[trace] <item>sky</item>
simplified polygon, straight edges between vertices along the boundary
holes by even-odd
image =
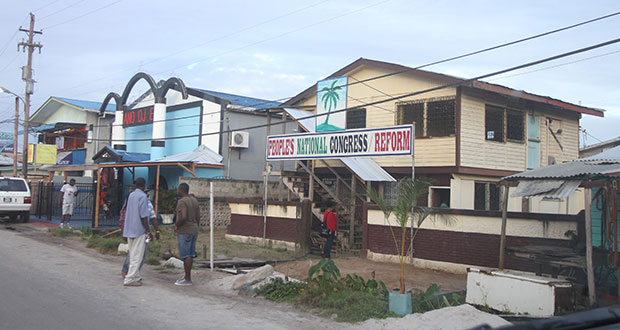
[[[286,100],[361,57],[414,67],[571,25],[620,11],[620,1],[533,1],[379,0],[251,1],[235,0],[221,1],[41,0],[5,1],[0,16],[0,86],[23,96],[25,84],[21,79],[21,68],[27,61],[26,53],[17,51],[17,43],[27,36],[17,29],[29,27],[29,12],[35,13],[35,30],[43,30],[34,40],[43,44],[40,55],[36,50],[33,60],[35,91],[31,99],[31,115],[51,96],[80,99],[101,102],[110,91],[121,93],[130,78],[138,72],[145,72],[160,80],[175,76],[182,79],[187,86],[272,100]],[[584,115],[580,123],[586,134],[581,135],[581,143],[589,145],[620,136],[620,42],[612,45],[544,64],[486,79],[489,82],[573,103],[605,110],[605,118]],[[469,78],[611,40],[620,38],[620,15],[501,49],[425,68],[430,71]],[[0,93],[0,131],[11,131],[14,118],[14,96]],[[147,90],[147,84],[139,82],[131,95],[136,96]]]

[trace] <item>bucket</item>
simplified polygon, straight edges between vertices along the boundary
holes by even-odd
[[[411,293],[409,292],[402,294],[398,291],[389,291],[389,310],[394,313],[398,315],[407,315],[412,313],[412,306]]]

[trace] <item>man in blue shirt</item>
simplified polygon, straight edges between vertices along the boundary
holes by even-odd
[[[144,192],[145,188],[145,179],[140,177],[135,182],[135,189],[128,197],[126,208],[125,223],[123,231],[123,236],[127,238],[129,247],[130,262],[129,269],[124,281],[124,286],[138,286],[142,285],[139,267],[142,261],[144,254],[146,237],[152,240],[152,235],[148,223],[149,211],[148,207],[147,196]]]

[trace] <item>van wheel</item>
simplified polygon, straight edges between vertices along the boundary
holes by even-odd
[[[21,222],[26,223],[28,222],[30,217],[30,213],[29,212],[25,212],[20,215],[21,219]]]

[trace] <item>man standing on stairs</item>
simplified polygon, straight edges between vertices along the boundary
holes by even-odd
[[[327,209],[324,214],[324,221],[329,232],[329,236],[326,238],[326,242],[324,246],[323,254],[323,258],[329,259],[330,257],[333,242],[336,234],[337,228],[337,217],[335,211],[336,205],[332,202],[330,202]]]

